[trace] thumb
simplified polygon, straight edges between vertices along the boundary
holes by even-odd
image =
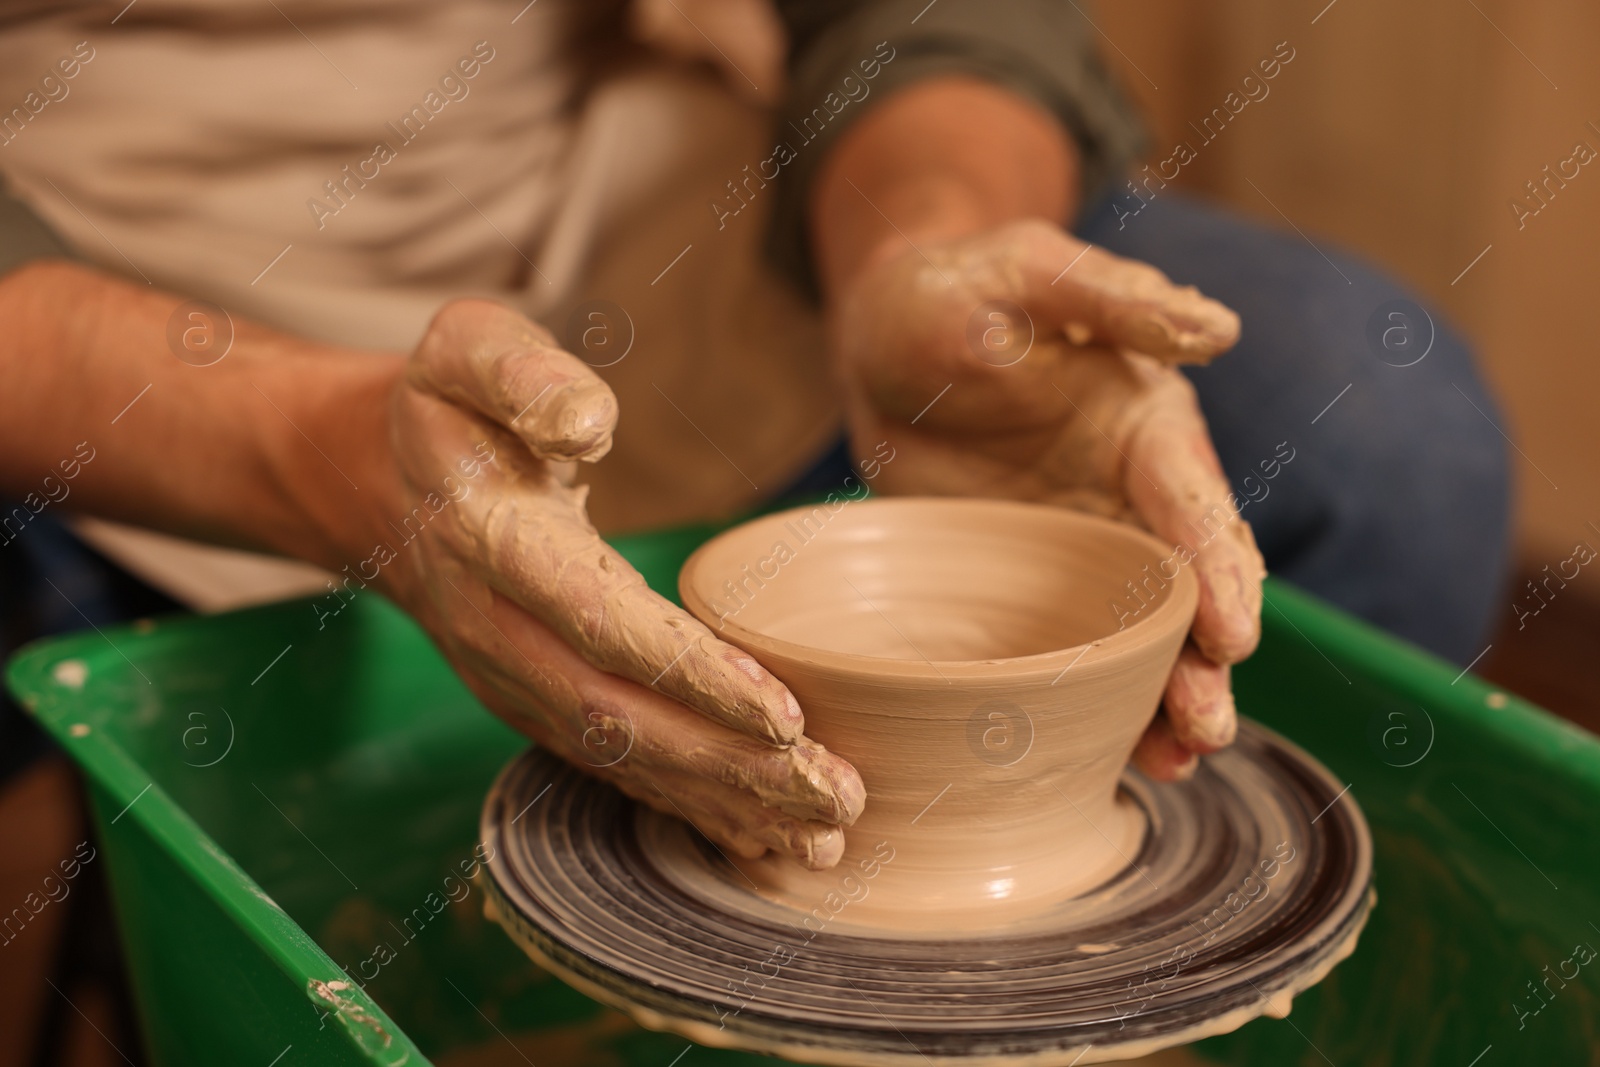
[[[555,461],[596,461],[609,451],[617,417],[617,402],[610,388],[582,361],[559,348],[548,331],[505,306],[487,300],[465,299],[447,303],[430,323],[407,369],[409,384],[474,411],[517,435],[538,458]]]
[[[1030,314],[1063,331],[1076,346],[1092,343],[1140,352],[1168,363],[1205,363],[1234,345],[1239,337],[1240,323],[1236,313],[1190,286],[1178,286],[1152,265],[1115,255],[1056,231],[1052,239],[1040,239],[1029,243],[1024,288]]]

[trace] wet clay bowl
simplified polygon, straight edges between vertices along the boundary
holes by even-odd
[[[724,639],[747,650],[790,689],[804,710],[807,735],[855,764],[867,787],[866,810],[848,831],[844,859],[831,871],[813,872],[776,855],[736,864],[764,898],[845,926],[865,926],[881,933],[1010,929],[1047,919],[1053,909],[1127,869],[1145,834],[1145,816],[1117,787],[1132,750],[1152,718],[1195,611],[1198,593],[1194,575],[1171,564],[1172,547],[1131,526],[1053,507],[1001,501],[903,498],[826,504],[767,515],[729,530],[697,549],[679,575],[683,604]]]

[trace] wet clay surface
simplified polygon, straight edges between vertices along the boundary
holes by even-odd
[[[796,509],[751,521],[712,540],[687,561],[679,582],[687,608],[726,640],[750,652],[797,697],[806,717],[806,734],[856,766],[868,788],[866,809],[846,832],[844,857],[834,870],[808,871],[778,855],[736,862],[761,893],[806,913],[838,890],[841,873],[872,882],[872,894],[851,906],[848,923],[883,930],[990,930],[1025,919],[1110,877],[1138,850],[1146,829],[1140,810],[1116,796],[1117,779],[1151,718],[1196,608],[1196,584],[1189,572],[1149,589],[1149,603],[1131,622],[1111,608],[1170,549],[1133,527],[1050,507],[995,501],[909,499]]]
[[[535,961],[648,1028],[670,1030],[705,1045],[749,1049],[813,1063],[1071,1064],[1130,1058],[1231,1030],[1262,1014],[1279,1015],[1351,950],[1371,906],[1371,839],[1354,803],[1338,803],[1343,785],[1290,743],[1251,723],[1189,781],[1161,786],[1126,768],[1129,754],[1150,721],[1197,606],[1193,575],[1143,585],[1137,613],[1113,608],[1168,550],[1137,529],[1053,508],[993,501],[905,499],[778,513],[734,529],[701,547],[679,577],[685,606],[721,638],[746,651],[799,699],[808,736],[855,765],[868,789],[864,810],[846,830],[841,862],[821,872],[773,855],[754,861],[731,856],[680,821],[638,806],[548,754],[534,750],[506,770],[487,801],[481,831],[496,853],[484,880],[488,912]]]

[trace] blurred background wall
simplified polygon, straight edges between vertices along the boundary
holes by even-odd
[[[1359,251],[1418,290],[1476,344],[1505,409],[1501,430],[1514,442],[1519,559],[1525,578],[1568,558],[1580,540],[1600,549],[1600,369],[1595,322],[1600,290],[1600,164],[1568,163],[1578,142],[1600,152],[1600,5],[1572,0],[1408,0],[1403,4],[1366,0],[1219,0],[1201,5],[1172,0],[1102,0],[1090,12],[1103,34],[1106,56],[1144,106],[1159,159],[1180,139],[1200,143],[1187,124],[1197,123],[1285,40],[1296,50],[1265,99],[1247,106],[1174,183],[1222,201],[1273,226],[1286,226],[1264,195],[1314,240],[1328,238]],[[1517,631],[1508,588],[1503,628],[1479,670],[1600,729],[1600,567],[1585,568],[1533,626]],[[1545,184],[1546,165],[1577,177]],[[1544,204],[1528,193],[1527,182],[1540,183]],[[1513,200],[1527,205],[1520,221]]]

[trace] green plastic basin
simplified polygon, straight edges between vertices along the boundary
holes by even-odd
[[[690,1046],[681,1038],[642,1031],[534,968],[481,913],[481,891],[471,883],[479,806],[492,777],[525,743],[481,708],[407,617],[375,595],[362,595],[322,628],[308,600],[220,616],[149,622],[38,643],[10,662],[8,684],[85,773],[152,1061],[161,1065],[625,1064],[704,1067],[758,1058]],[[1268,582],[1262,648],[1235,676],[1240,709],[1311,750],[1351,787],[1376,836],[1378,906],[1356,954],[1296,1004],[1288,1020],[1261,1019],[1195,1050],[1222,1064],[1443,1067],[1600,1064],[1600,964],[1576,964],[1576,946],[1600,947],[1600,750],[1597,739],[1281,584]],[[615,541],[657,590],[672,597],[681,561],[712,530],[706,526]]]

